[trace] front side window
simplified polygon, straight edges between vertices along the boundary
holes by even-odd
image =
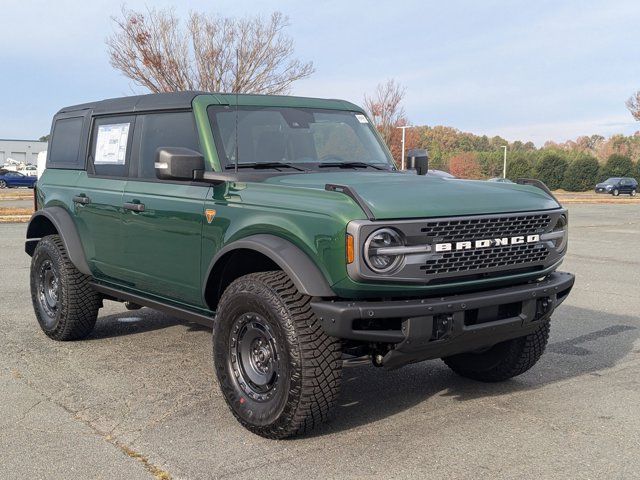
[[[196,151],[200,151],[198,136],[193,112],[175,112],[171,113],[147,114],[142,116],[142,130],[141,134],[138,177],[150,179],[156,178],[155,169],[155,158],[157,149],[161,147],[183,147]]]
[[[297,164],[301,167],[307,169],[353,162],[390,170],[392,163],[386,151],[374,133],[373,128],[365,116],[357,112],[323,109],[267,107],[242,107],[238,108],[211,106],[209,110],[209,116],[219,157],[223,168],[232,168],[236,161],[244,166],[274,163]]]
[[[128,169],[133,133],[133,129],[134,121],[133,117],[106,117],[95,119],[94,124],[92,138],[91,157],[91,162],[94,174],[100,176],[126,177],[128,173]]]

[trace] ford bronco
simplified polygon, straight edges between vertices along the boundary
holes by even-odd
[[[54,116],[46,168],[35,190],[37,208],[27,228],[25,250],[31,257],[30,287],[36,318],[43,331],[54,340],[77,340],[90,335],[104,300],[123,301],[130,308],[147,307],[213,327],[213,357],[218,383],[230,410],[244,427],[267,438],[282,438],[306,432],[326,419],[340,395],[342,365],[368,359],[373,365],[390,369],[425,360],[441,358],[457,374],[484,382],[502,381],[527,371],[541,357],[548,339],[550,316],[571,290],[575,277],[557,270],[567,249],[568,215],[544,185],[529,180],[514,184],[462,180],[425,175],[429,163],[424,151],[410,152],[411,171],[400,171],[363,109],[347,101],[292,97],[181,92],[119,98],[63,108]]]

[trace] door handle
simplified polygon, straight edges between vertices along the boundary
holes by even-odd
[[[73,197],[73,202],[78,204],[85,205],[89,204],[91,203],[91,199],[85,195],[81,194]]]
[[[126,210],[130,210],[136,212],[144,212],[145,210],[145,205],[141,203],[131,202],[125,202],[122,207]]]

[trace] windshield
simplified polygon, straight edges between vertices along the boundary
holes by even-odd
[[[358,168],[392,169],[392,163],[365,116],[357,112],[323,109],[268,107],[239,107],[237,113],[238,164],[245,167],[268,164],[276,169],[280,163],[284,166],[294,164],[300,169],[321,167],[342,166]],[[218,155],[223,168],[230,168],[236,163],[236,108],[211,106],[208,111]]]
[[[609,178],[604,182],[602,183],[609,184],[613,184],[617,183],[622,179],[618,177],[612,177],[614,178]]]

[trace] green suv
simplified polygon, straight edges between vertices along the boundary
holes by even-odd
[[[218,383],[233,415],[248,429],[267,438],[283,438],[308,431],[325,420],[339,398],[343,366],[368,360],[378,367],[391,368],[439,357],[454,371],[469,378],[492,382],[508,379],[531,368],[545,350],[551,313],[568,296],[574,281],[572,274],[557,272],[567,247],[567,213],[542,184],[507,184],[457,180],[428,175],[426,151],[413,151],[407,161],[416,169],[400,172],[363,109],[346,101],[292,97],[184,92],[119,98],[63,108],[53,118],[46,170],[36,186],[37,209],[28,226],[25,250],[32,257],[30,283],[35,316],[46,335],[57,340],[75,340],[89,336],[105,299],[125,302],[128,308],[150,307],[176,317],[213,326],[213,354]]]

